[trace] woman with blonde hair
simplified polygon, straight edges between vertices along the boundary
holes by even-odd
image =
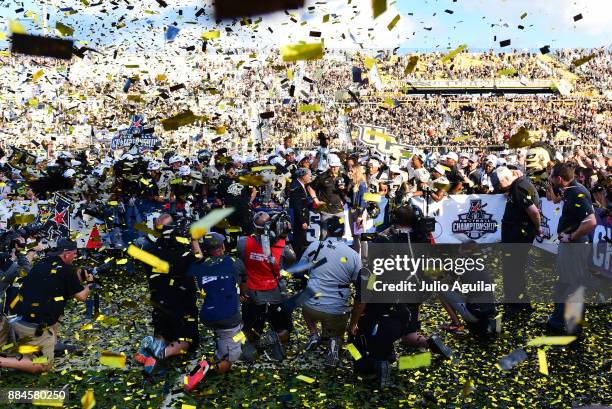
[[[368,191],[366,173],[362,165],[356,163],[350,168],[348,173],[351,180],[351,185],[348,192],[349,210],[350,225],[353,238],[353,250],[360,252],[360,235],[364,228],[365,222],[365,215],[366,203],[364,199],[364,194]]]

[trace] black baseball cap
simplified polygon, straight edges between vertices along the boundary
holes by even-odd
[[[60,254],[66,251],[73,251],[77,250],[77,243],[67,238],[60,238],[57,242],[55,253],[59,255]]]

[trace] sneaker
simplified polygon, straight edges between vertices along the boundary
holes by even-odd
[[[434,334],[427,339],[428,346],[432,352],[439,354],[443,356],[447,359],[450,359],[452,355],[452,350],[446,345],[442,341],[439,336]]]
[[[138,351],[134,357],[135,361],[139,363],[144,365],[147,358],[151,358],[150,347],[153,342],[154,342],[154,338],[151,336],[145,336],[141,341],[140,346]]]
[[[207,373],[209,371],[210,367],[209,363],[205,359],[204,361],[199,362],[197,366],[187,375],[184,378],[184,388],[185,392],[190,392],[200,383]]]
[[[271,329],[260,339],[260,347],[271,347],[271,352],[272,358],[278,361],[284,360],[285,356],[283,348],[280,340],[275,330]]]
[[[157,361],[154,357],[146,357],[143,363],[144,367],[144,371],[147,375],[151,375],[156,365]]]
[[[153,341],[148,347],[149,351],[151,352],[153,356],[159,359],[163,359],[165,357],[165,353],[166,343],[161,339],[157,338],[153,340]]]
[[[340,360],[339,357],[339,347],[338,343],[336,339],[332,338],[330,341],[329,351],[327,355],[326,359],[324,363],[326,366],[335,367],[337,366]]]
[[[462,323],[458,322],[452,322],[450,323],[444,324],[440,326],[441,329],[448,332],[455,333],[460,333],[464,331],[464,326]]]
[[[320,344],[321,340],[320,336],[319,335],[315,333],[308,336],[308,340],[305,349],[306,351],[310,351],[316,349],[316,347]]]

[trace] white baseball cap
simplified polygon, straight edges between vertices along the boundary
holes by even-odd
[[[470,157],[469,153],[465,152],[461,152],[463,153],[460,153],[459,157],[461,158],[465,158],[469,159]]]
[[[189,165],[184,165],[180,167],[178,171],[179,176],[189,176],[191,173],[191,169]]]
[[[63,173],[63,177],[65,178],[69,178],[73,177],[76,173],[76,170],[71,168],[69,169],[68,169]]]
[[[458,161],[458,156],[455,152],[451,152],[447,154],[446,157],[447,160],[450,159],[454,160],[455,162]]]
[[[328,166],[333,167],[339,167],[342,165],[340,160],[338,156],[334,154],[329,154],[328,157]]]

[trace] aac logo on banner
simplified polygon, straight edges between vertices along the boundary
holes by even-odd
[[[485,212],[486,203],[484,206],[481,199],[471,199],[468,213],[457,214],[459,219],[454,221],[452,224],[452,232],[465,234],[470,239],[476,240],[489,233],[495,233],[497,230],[497,223],[493,218],[493,214]]]

